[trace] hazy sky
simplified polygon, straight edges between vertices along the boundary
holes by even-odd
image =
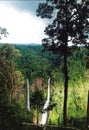
[[[41,43],[42,38],[46,37],[44,35],[44,30],[46,25],[46,21],[43,19],[37,17],[36,14],[36,10],[38,6],[39,2],[42,2],[46,0],[1,0],[0,3],[0,27],[7,28],[7,29],[9,33],[8,37],[6,38],[3,37],[1,41],[0,39],[0,42],[9,43]]]
[[[47,21],[36,16],[36,10],[40,2],[45,2],[45,0],[0,0],[0,27],[7,28],[7,30],[9,33],[8,37],[6,38],[3,37],[1,41],[0,39],[1,44],[2,42],[5,43],[41,43],[41,40],[45,37],[44,32],[44,30],[47,25]],[[77,1],[79,2],[81,0]]]

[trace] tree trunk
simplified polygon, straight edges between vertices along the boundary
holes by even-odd
[[[37,125],[39,122],[39,106],[37,106]]]
[[[67,61],[68,54],[67,50],[68,52],[67,48],[68,44],[67,45],[68,41],[68,33],[67,35],[69,23],[68,22],[68,16],[67,11],[68,9],[67,0],[66,1],[66,25],[65,36],[64,41],[65,45],[64,50],[64,98],[63,111],[63,115],[64,123],[63,121],[64,126],[67,126],[67,106],[68,92],[68,72]]]
[[[68,49],[64,49],[66,50],[64,56],[64,66],[63,70],[64,76],[64,98],[63,111],[63,117],[64,123],[63,121],[64,126],[67,126],[67,106],[68,92],[68,73],[67,60],[67,52],[66,54],[67,50]]]

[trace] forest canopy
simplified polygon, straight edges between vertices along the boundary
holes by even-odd
[[[1,109],[0,107],[1,115],[0,121],[6,120],[7,114],[8,114],[9,119],[7,124],[11,125],[11,122],[14,113],[13,124],[19,122],[20,123],[24,121],[29,122],[34,122],[35,118],[37,118],[38,123],[41,115],[41,110],[45,101],[47,94],[47,82],[49,75],[51,78],[51,103],[50,105],[56,104],[50,111],[48,123],[50,124],[61,125],[63,124],[63,111],[62,113],[63,107],[62,109],[63,103],[63,90],[64,92],[63,83],[64,82],[62,70],[63,64],[63,56],[58,54],[54,54],[51,52],[43,52],[43,49],[42,45],[33,46],[31,45],[17,45],[5,44],[1,44],[0,47],[0,94],[1,92],[0,97],[1,98],[0,103]],[[86,114],[87,96],[89,80],[89,72],[88,51],[86,48],[82,47],[78,47],[68,59],[69,81],[69,86],[68,107],[68,124],[78,128],[84,128],[86,124]],[[31,106],[32,112],[30,113],[26,112],[27,108],[26,107],[26,81],[27,77],[29,79],[31,95]],[[36,104],[34,101],[35,97],[39,95],[36,94],[39,94],[40,98],[36,101],[37,103],[39,99],[41,103],[42,104],[38,104],[39,109],[38,110],[39,113],[39,117],[37,117],[36,110]],[[5,109],[5,111],[11,111],[6,114],[1,110]],[[15,114],[14,112],[10,117],[10,112],[13,111],[15,108]],[[20,119],[16,122],[16,118]],[[21,112],[24,111],[23,115]],[[28,117],[29,114],[31,118]],[[18,111],[20,110],[20,114]],[[2,128],[2,124],[0,124],[1,126]],[[82,125],[78,125],[81,124],[82,122]],[[42,101],[40,100],[43,99]],[[4,126],[7,127],[9,126]]]

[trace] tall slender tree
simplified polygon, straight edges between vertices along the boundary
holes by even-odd
[[[69,45],[74,46],[80,45],[84,45],[89,46],[87,42],[87,34],[89,30],[89,1],[87,0],[80,0],[82,1],[76,0],[46,0],[46,2],[42,3],[40,3],[36,12],[38,17],[39,16],[42,18],[46,18],[51,19],[49,24],[45,29],[44,31],[45,33],[48,37],[44,38],[42,41],[42,43],[45,49],[53,52],[62,54],[64,58],[63,75],[64,73],[64,101],[63,110],[64,124],[66,127],[67,123],[67,109],[68,91],[68,79],[69,81],[68,72],[67,59],[69,55],[70,49]]]

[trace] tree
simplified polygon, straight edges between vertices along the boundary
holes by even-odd
[[[38,87],[36,85],[35,91],[32,93],[31,98],[31,103],[34,109],[35,107],[37,111],[37,125],[39,122],[39,111],[41,111],[44,101],[44,97],[42,91],[38,89]],[[41,109],[40,110],[40,108],[41,108]]]
[[[12,89],[15,85],[14,82],[15,84],[14,78],[15,80],[15,62],[17,57],[20,56],[19,50],[15,49],[13,45],[8,44],[4,44],[4,45],[0,47],[0,68],[1,78],[3,75],[3,79],[0,84],[0,87],[2,87],[2,84],[6,84],[4,85],[7,86],[7,89],[10,90],[10,95],[11,97]],[[4,83],[3,81],[4,79]]]
[[[20,90],[24,89],[20,87],[23,87],[24,82],[23,82],[24,80],[21,73],[19,73],[21,72],[16,70],[16,60],[18,56],[20,56],[19,50],[15,49],[13,45],[9,44],[2,44],[4,45],[0,46],[0,100],[0,128],[2,129],[6,129],[10,128],[10,124],[12,126],[22,122],[27,120],[31,121],[31,114],[25,111],[26,110],[22,107],[19,99],[21,99],[22,95],[22,91]],[[13,95],[13,100],[11,100],[11,99]],[[28,113],[30,117],[29,119],[28,117]],[[18,94],[19,92],[19,96]]]
[[[6,28],[4,28],[0,27],[0,39],[2,39],[2,36],[7,37],[7,35],[10,33],[8,33]]]
[[[87,42],[87,34],[89,30],[89,1],[87,0],[79,2],[76,0],[46,0],[46,2],[44,3],[40,3],[36,12],[37,12],[37,16],[41,16],[39,17],[44,18],[52,19],[50,24],[45,28],[45,34],[49,36],[47,37],[42,40],[42,44],[46,50],[51,51],[55,53],[60,53],[63,55],[64,59],[63,73],[64,75],[64,101],[63,110],[64,124],[66,127],[67,123],[67,108],[68,90],[68,79],[69,81],[68,72],[67,59],[69,55],[70,49],[69,44],[71,43],[72,46],[83,45],[89,46]]]

